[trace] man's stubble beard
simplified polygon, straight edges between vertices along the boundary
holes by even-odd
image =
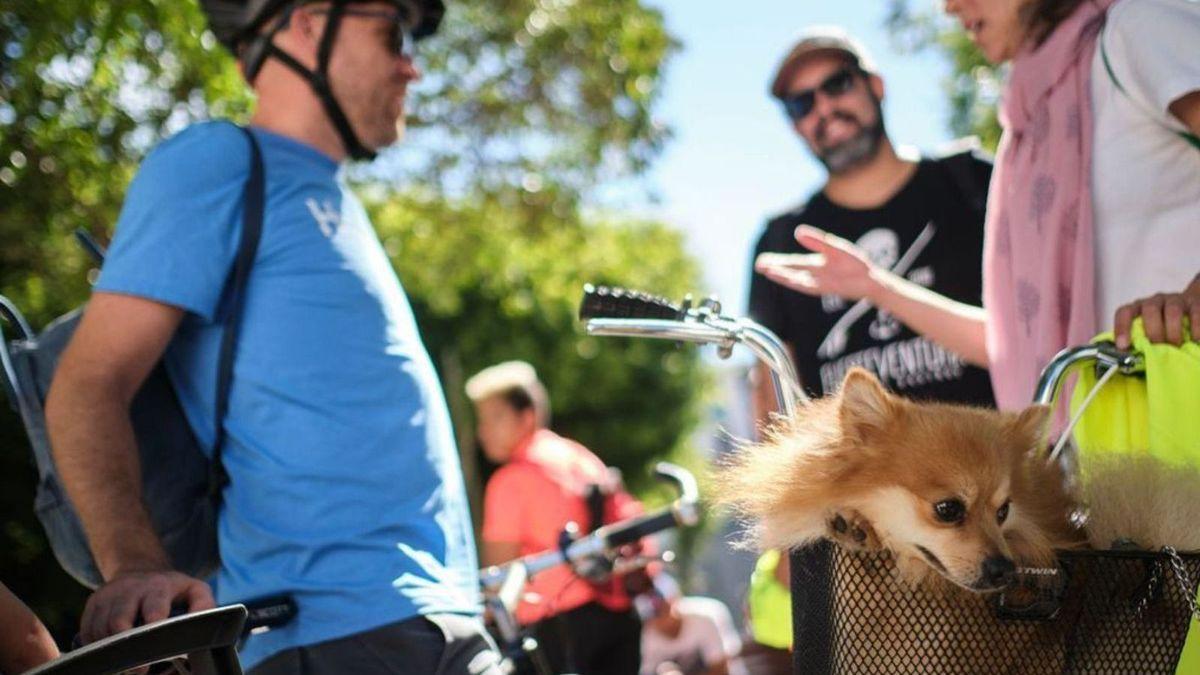
[[[875,123],[866,127],[855,119],[855,123],[860,124],[860,131],[852,137],[835,146],[816,153],[818,158],[830,174],[844,173],[868,162],[878,155],[886,134],[883,118],[881,102],[875,98]]]

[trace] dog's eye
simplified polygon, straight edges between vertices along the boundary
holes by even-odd
[[[965,506],[962,501],[955,499],[949,499],[938,502],[934,506],[935,516],[941,521],[947,523],[958,523],[964,520],[966,511]]]
[[[1009,514],[1011,500],[1007,500],[997,511],[997,520],[999,524],[1003,524],[1006,520]]]

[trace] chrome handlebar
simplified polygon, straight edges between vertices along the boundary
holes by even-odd
[[[801,388],[792,360],[782,341],[771,331],[750,319],[729,317],[721,314],[721,304],[714,298],[707,298],[693,308],[690,297],[680,306],[671,305],[665,300],[634,292],[587,285],[580,317],[586,320],[586,331],[590,335],[652,338],[715,345],[719,356],[724,359],[730,356],[735,345],[742,344],[769,368],[777,398],[783,414],[790,416],[810,400]],[[673,313],[673,318],[663,318]]]

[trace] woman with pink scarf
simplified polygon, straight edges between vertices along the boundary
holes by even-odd
[[[1022,407],[1030,402],[1040,371],[1060,348],[1085,342],[1101,331],[1114,328],[1119,346],[1128,347],[1130,322],[1140,316],[1151,341],[1181,343],[1188,335],[1200,341],[1200,137],[1200,2],[1181,0],[946,0],[946,11],[956,17],[990,62],[1012,62],[999,117],[1003,129],[990,190],[986,222],[982,309],[952,301],[873,264],[852,243],[808,226],[797,229],[797,240],[818,255],[776,256],[758,261],[757,270],[773,280],[803,293],[866,299],[971,362],[989,368],[998,404],[1003,410]]]

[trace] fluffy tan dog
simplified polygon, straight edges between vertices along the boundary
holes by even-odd
[[[1045,461],[1048,409],[1036,405],[1013,414],[945,404],[911,402],[888,393],[870,373],[857,369],[849,372],[838,394],[812,403],[790,420],[778,422],[765,442],[743,448],[716,470],[711,491],[719,501],[755,524],[750,543],[763,547],[792,548],[826,537],[851,550],[886,549],[905,584],[896,584],[879,556],[834,556],[832,624],[836,636],[835,672],[899,675],[1002,673],[1032,675],[1068,672],[1108,672],[1117,663],[1155,664],[1166,673],[1162,639],[1182,640],[1190,617],[1187,595],[1171,585],[1145,614],[1136,607],[1147,592],[1144,575],[1154,568],[1138,561],[1074,566],[1059,621],[1002,621],[994,618],[991,600],[1034,603],[1063,576],[1039,576],[1049,569],[1036,570],[1010,586],[1017,568],[1056,568],[1055,550],[1090,547],[1108,549],[1116,542],[1154,551],[1168,544],[1182,551],[1200,549],[1200,470],[1167,464],[1149,455],[1085,454],[1077,495],[1069,486],[1059,464]],[[1087,611],[1081,611],[1085,587],[1092,589]],[[1098,604],[1097,590],[1112,602]],[[1004,596],[988,595],[1008,586]]]
[[[718,501],[757,523],[753,540],[762,547],[792,548],[827,536],[851,548],[885,548],[894,555],[899,572],[913,583],[940,576],[970,591],[986,592],[1007,586],[1018,566],[1042,566],[1054,562],[1054,550],[1082,545],[1086,539],[1072,519],[1074,504],[1059,466],[1046,463],[1043,453],[1048,409],[1036,405],[1015,415],[949,404],[914,403],[888,393],[865,369],[849,372],[838,394],[813,403],[772,431],[766,442],[744,448],[717,471],[714,489]]]

